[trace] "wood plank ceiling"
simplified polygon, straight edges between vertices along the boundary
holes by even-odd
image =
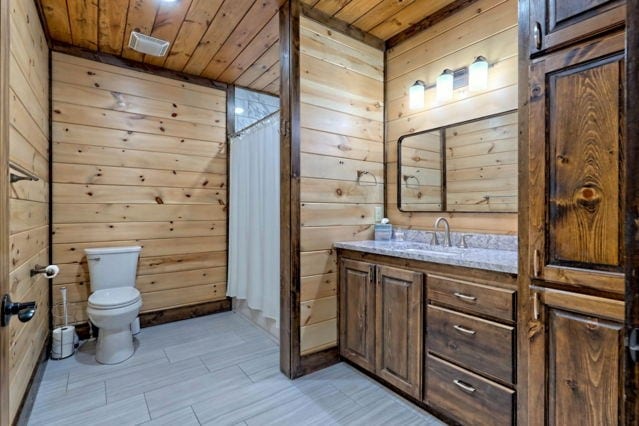
[[[278,9],[286,0],[35,0],[41,4],[49,35],[55,42],[119,56],[132,60],[240,86],[276,94],[279,89],[279,46]],[[381,39],[386,40],[454,1],[452,0],[302,0],[307,6],[354,26]],[[129,35],[134,30],[171,42],[168,54],[162,58],[141,54],[128,47]]]

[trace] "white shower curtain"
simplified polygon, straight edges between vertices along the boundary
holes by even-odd
[[[230,155],[229,256],[227,291],[228,296],[246,300],[248,305],[252,309],[261,311],[262,315],[279,323],[280,264],[279,253],[280,223],[279,213],[280,209],[279,126],[279,114],[275,113],[237,135],[231,138]]]

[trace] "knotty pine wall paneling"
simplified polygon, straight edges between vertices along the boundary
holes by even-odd
[[[36,264],[47,265],[49,260],[49,52],[44,33],[34,3],[30,1],[10,0],[10,21],[9,110],[10,122],[9,139],[10,161],[38,176],[39,181],[20,181],[10,185],[10,242],[10,294],[14,301],[36,301],[38,308],[35,316],[27,323],[21,323],[14,317],[10,323],[10,357],[9,361],[10,399],[10,420],[14,421],[49,332],[48,316],[49,282],[41,275],[30,277],[30,271]]]
[[[346,240],[368,239],[373,238],[374,208],[383,206],[384,169],[383,164],[383,52],[307,18],[302,18],[300,34],[301,122],[301,328],[301,354],[305,355],[335,346],[337,338],[336,309],[337,269],[333,243]]]
[[[517,73],[518,52],[517,45],[517,17],[518,5],[516,0],[481,0],[388,50],[386,62],[386,138],[387,214],[393,224],[418,229],[431,229],[437,216],[446,216],[455,231],[500,233],[513,234],[517,233],[517,213],[449,213],[401,212],[397,207],[397,141],[403,135],[461,122],[516,109],[518,88]],[[408,108],[408,89],[418,78],[432,84],[445,68],[454,69],[467,66],[479,55],[485,56],[492,66],[489,70],[488,88],[480,92],[469,92],[465,89],[456,90],[453,99],[444,103],[438,103],[434,89],[426,91],[425,108],[414,111]],[[516,172],[510,165],[499,173]],[[497,162],[486,166],[498,169],[502,166]]]
[[[53,95],[53,261],[61,266],[61,274],[54,280],[53,299],[59,302],[61,285],[67,287],[69,300],[75,311],[74,322],[86,322],[86,301],[91,291],[84,249],[88,247],[121,246],[138,244],[143,247],[138,268],[137,286],[143,297],[142,313],[224,299],[226,291],[226,95],[223,91],[95,62],[59,53],[53,53],[52,91]]]

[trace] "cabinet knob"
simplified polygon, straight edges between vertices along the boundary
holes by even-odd
[[[542,46],[542,32],[541,25],[539,22],[535,22],[533,26],[533,41],[535,48],[535,49],[540,50]]]

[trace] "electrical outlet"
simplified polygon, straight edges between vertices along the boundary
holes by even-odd
[[[376,223],[382,222],[381,221],[383,217],[383,207],[379,206],[376,206],[374,212],[374,219]]]

